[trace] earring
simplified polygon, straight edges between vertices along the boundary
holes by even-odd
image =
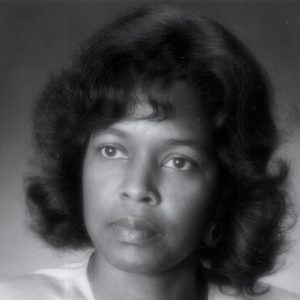
[[[208,270],[212,268],[211,262],[207,259],[201,259],[200,261],[200,265],[202,269],[204,269]]]
[[[216,247],[216,246],[219,242],[221,239],[223,235],[223,232],[222,227],[220,222],[213,222],[215,223],[211,223],[204,235],[204,243],[207,247],[212,248]]]

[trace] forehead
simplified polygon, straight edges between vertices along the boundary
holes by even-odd
[[[136,139],[143,142],[147,139],[156,143],[160,140],[172,139],[177,140],[187,140],[210,145],[212,141],[211,128],[207,116],[202,108],[201,100],[192,87],[186,81],[176,81],[166,89],[162,90],[160,86],[151,86],[151,91],[139,88],[135,90],[134,101],[129,112],[122,118],[110,126],[110,129],[118,129],[118,131],[104,130],[104,132],[116,133],[127,138],[134,136],[139,137]],[[167,106],[168,110],[168,114],[162,112],[163,116],[160,116],[161,111],[156,108],[163,104]]]
[[[146,87],[147,88],[139,86],[135,89],[134,94],[135,101],[131,106],[128,113],[127,118],[133,119],[148,118],[150,119],[154,116],[168,119],[169,118],[195,120],[206,118],[200,97],[193,87],[186,81],[177,80],[166,86],[163,86],[161,82],[157,81]]]

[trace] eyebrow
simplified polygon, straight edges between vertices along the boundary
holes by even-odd
[[[95,136],[100,135],[110,134],[115,135],[121,137],[125,137],[127,136],[126,132],[123,131],[116,128],[110,127],[103,130],[100,130],[95,132]]]
[[[178,139],[173,138],[166,140],[166,145],[171,147],[172,146],[182,146],[196,148],[203,151],[208,151],[210,147],[209,146],[207,143],[203,143],[201,140],[187,139]]]
[[[170,138],[162,141],[164,142],[166,147],[179,146],[190,147],[195,148],[201,151],[208,152],[210,148],[210,146],[206,143],[204,143],[200,140],[196,139],[185,138],[187,139],[177,138]],[[127,133],[122,130],[112,127],[110,127],[103,130],[100,130],[95,133],[95,135],[101,135],[110,134],[115,135],[122,138],[126,138],[128,136]]]

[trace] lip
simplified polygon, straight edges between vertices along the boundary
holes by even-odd
[[[154,223],[144,218],[133,216],[128,216],[117,219],[110,223],[111,228],[114,234],[120,242],[128,244],[141,245],[146,245],[154,241],[162,235],[162,230]]]

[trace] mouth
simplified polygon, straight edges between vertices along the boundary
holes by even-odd
[[[139,217],[133,216],[129,216],[127,217],[121,218],[114,221],[109,224],[114,234],[121,243],[137,245],[143,246],[153,242],[159,238],[162,234],[162,230],[154,223]]]

